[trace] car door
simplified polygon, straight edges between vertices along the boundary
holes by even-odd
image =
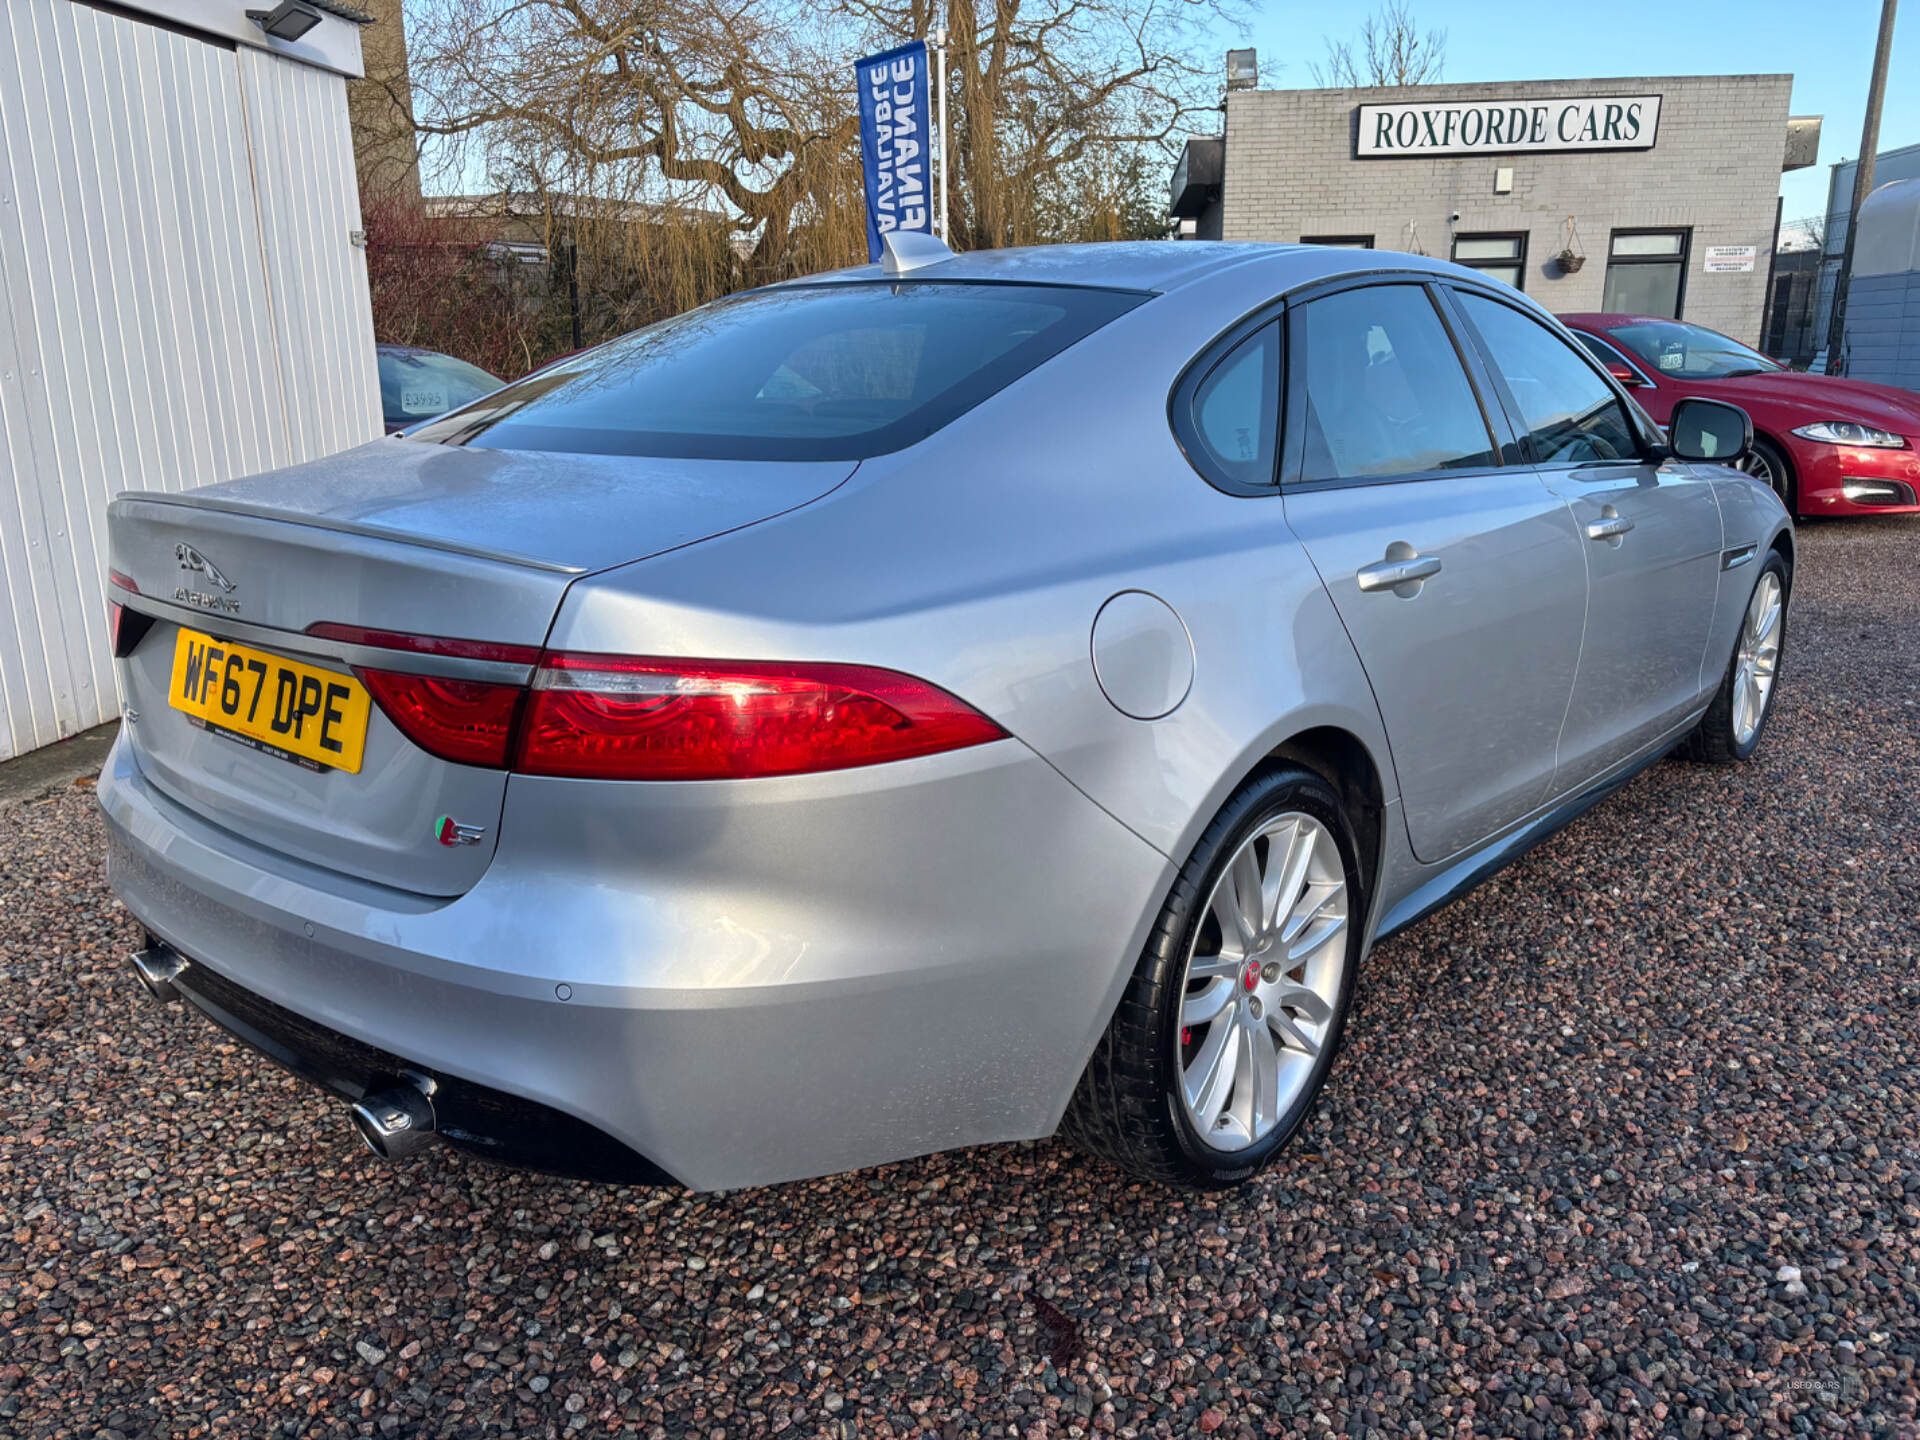
[[[1451,293],[1482,349],[1515,429],[1546,484],[1569,502],[1583,539],[1590,598],[1573,697],[1560,743],[1557,791],[1574,790],[1682,723],[1701,700],[1703,659],[1720,573],[1723,522],[1711,481],[1680,462],[1660,463],[1648,438],[1589,354],[1531,315],[1487,292],[1455,286]]]
[[[1572,689],[1586,599],[1581,547],[1568,508],[1515,453],[1502,417],[1476,391],[1455,332],[1427,284],[1411,281],[1352,285],[1308,297],[1287,309],[1288,391],[1282,476],[1287,516],[1322,577],[1369,676],[1388,733],[1411,846],[1421,861],[1439,861],[1499,831],[1544,803],[1551,785],[1559,730]]]

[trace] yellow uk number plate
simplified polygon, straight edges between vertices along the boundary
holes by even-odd
[[[188,715],[196,724],[254,748],[315,770],[331,768],[357,773],[361,767],[370,711],[370,693],[352,676],[312,666],[183,628],[177,635],[169,695],[170,705]]]

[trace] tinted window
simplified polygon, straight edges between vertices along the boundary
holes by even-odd
[[[388,425],[407,425],[438,415],[499,389],[499,379],[478,367],[445,354],[384,349],[378,353],[378,370],[384,419]]]
[[[1761,354],[1725,336],[1692,324],[1652,320],[1619,326],[1608,332],[1612,339],[1632,352],[1659,374],[1680,379],[1714,379],[1779,371],[1782,367]]]
[[[905,447],[927,435],[1146,297],[1133,293],[1062,287],[939,283],[881,282],[780,287],[705,306],[528,377],[477,406],[416,432],[417,438],[501,449],[738,459],[856,459]]]
[[[1459,292],[1460,301],[1487,346],[1494,368],[1503,375],[1518,407],[1538,461],[1552,463],[1639,459],[1637,435],[1614,392],[1581,354],[1545,326],[1511,307],[1472,293]]]
[[[1353,479],[1492,465],[1491,437],[1453,345],[1423,288],[1389,284],[1346,291],[1306,304],[1292,322],[1294,343],[1304,351],[1293,362],[1304,367],[1305,429],[1302,479]]]
[[[1209,372],[1194,391],[1192,405],[1193,431],[1205,455],[1195,457],[1205,470],[1210,460],[1219,477],[1242,484],[1272,484],[1274,467],[1273,451],[1280,388],[1278,326],[1271,323],[1243,341]]]

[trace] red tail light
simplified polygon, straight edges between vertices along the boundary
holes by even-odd
[[[508,763],[515,719],[525,692],[522,685],[482,682],[406,673],[404,654],[440,656],[531,666],[539,659],[539,647],[389,631],[330,622],[316,622],[307,628],[310,635],[395,652],[395,668],[353,667],[387,717],[416,745],[441,759],[499,769]]]
[[[418,675],[356,667],[355,672],[396,727],[419,747],[441,759],[498,769],[507,765],[515,718],[525,692],[524,687]]]
[[[541,661],[517,743],[513,768],[526,773],[559,777],[652,780],[732,779],[831,770],[904,759],[1005,738],[1000,727],[943,690],[909,676],[869,666],[686,661],[589,654],[550,654]]]
[[[689,661],[600,654],[543,654],[535,648],[320,623],[309,627],[310,634],[395,652],[392,666],[354,668],[383,712],[412,742],[440,759],[551,777],[647,780],[731,779],[833,770],[904,759],[1006,738],[1001,727],[944,690],[904,674],[874,667],[835,664]],[[539,660],[530,687],[407,673],[408,653],[526,664]]]
[[[153,618],[140,612],[127,609],[124,605],[110,597],[108,601],[109,613],[109,635],[111,652],[115,658],[124,658],[130,655],[154,623]],[[140,593],[137,584],[130,577],[114,569],[109,569],[106,574],[110,585],[136,595]]]

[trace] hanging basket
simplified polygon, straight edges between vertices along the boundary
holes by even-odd
[[[1571,274],[1579,272],[1584,265],[1586,257],[1572,249],[1568,248],[1561,251],[1555,258],[1562,273]]]

